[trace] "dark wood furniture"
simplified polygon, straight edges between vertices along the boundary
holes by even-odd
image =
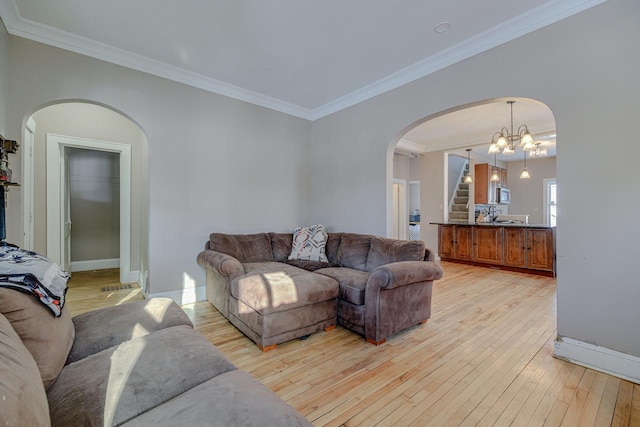
[[[461,224],[439,223],[438,227],[439,239],[439,255],[442,260],[537,274],[555,277],[555,228],[542,226],[522,225]]]

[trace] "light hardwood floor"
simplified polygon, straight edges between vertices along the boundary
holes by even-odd
[[[362,337],[339,326],[333,331],[314,334],[306,340],[293,340],[264,354],[206,301],[183,306],[196,328],[240,368],[249,372],[273,390],[317,426],[473,426],[509,425],[520,426],[640,426],[640,386],[617,378],[552,358],[553,342],[556,336],[555,279],[443,262],[446,277],[435,284],[431,321],[398,334],[379,347],[366,343]],[[73,314],[104,306],[118,304],[142,298],[139,288],[102,292],[100,288],[118,285],[117,269],[99,272],[75,273],[69,285],[68,304]]]

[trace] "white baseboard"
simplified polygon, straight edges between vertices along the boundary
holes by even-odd
[[[88,260],[86,261],[75,261],[71,262],[71,272],[87,271],[105,269],[120,268],[120,260],[117,258],[115,259]]]
[[[193,303],[193,302],[202,301],[206,300],[206,287],[203,285],[188,289],[164,292],[156,293],[150,293],[152,294],[145,293],[146,298],[162,297],[169,298],[173,299],[178,305]]]
[[[141,284],[140,271],[130,271],[127,277],[126,283],[138,283],[140,286]],[[142,285],[141,288],[142,290]]]
[[[631,355],[566,337],[558,337],[554,345],[554,356],[560,359],[564,360],[592,369],[606,373],[635,383],[640,385],[640,357]]]

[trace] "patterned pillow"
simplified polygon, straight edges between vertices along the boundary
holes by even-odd
[[[308,227],[297,227],[294,231],[293,236],[292,249],[288,259],[298,259],[328,262],[325,250],[328,235],[324,226],[320,224]]]

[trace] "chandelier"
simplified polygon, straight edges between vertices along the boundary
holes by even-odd
[[[492,136],[491,142],[488,153],[496,155],[501,152],[504,155],[514,155],[516,148],[521,147],[524,153],[524,168],[520,178],[525,179],[530,178],[526,165],[527,152],[536,150],[536,146],[526,124],[522,124],[517,128],[517,132],[514,132],[513,115],[513,104],[517,101],[506,101],[510,106],[510,129],[504,127]]]

